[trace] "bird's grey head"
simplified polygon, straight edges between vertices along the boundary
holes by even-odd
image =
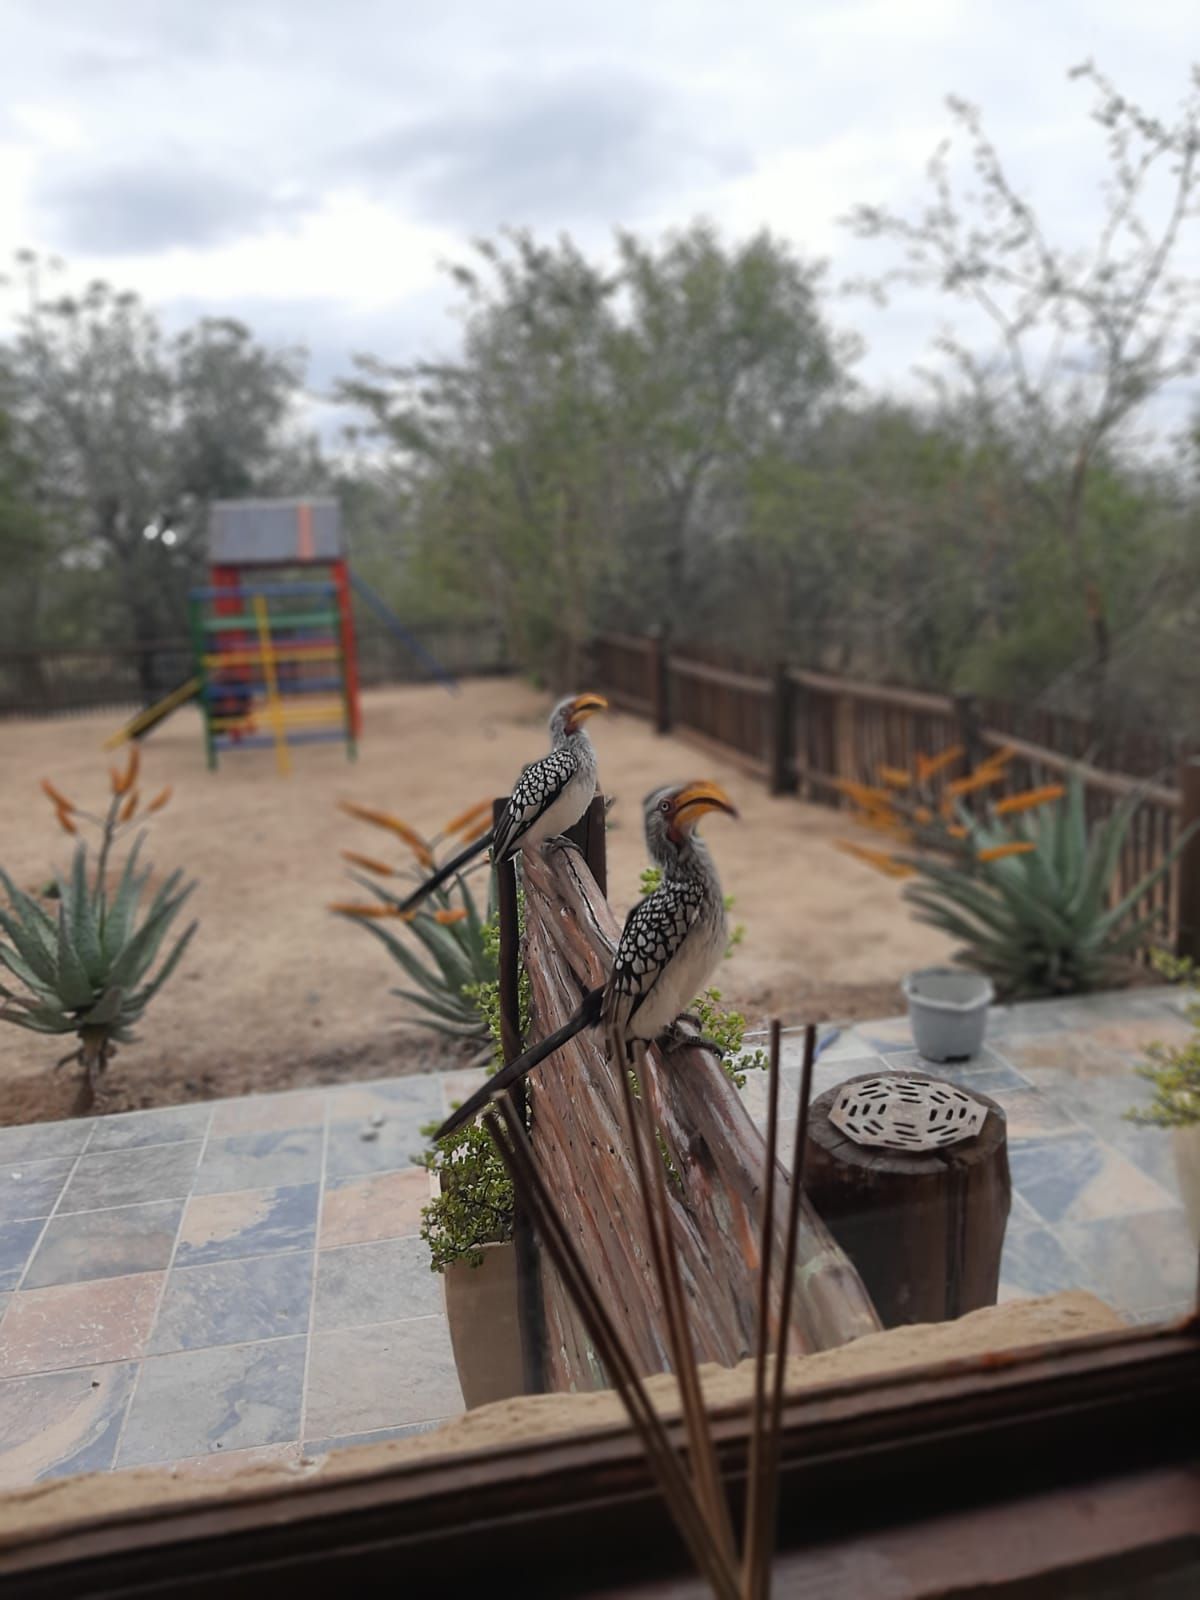
[[[654,862],[666,871],[684,860],[695,844],[694,830],[701,817],[710,811],[719,810],[736,818],[738,813],[724,790],[712,780],[695,780],[687,783],[668,785],[651,792],[644,801],[644,822],[647,847]]]
[[[556,747],[581,730],[586,719],[598,711],[607,709],[608,703],[604,697],[594,693],[582,693],[565,697],[555,707],[548,721],[552,743]]]

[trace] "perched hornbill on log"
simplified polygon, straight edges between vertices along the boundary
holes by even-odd
[[[597,789],[596,754],[582,723],[597,711],[607,709],[608,701],[594,692],[567,697],[556,705],[549,719],[552,751],[523,769],[498,823],[439,869],[404,900],[399,910],[408,913],[421,903],[427,896],[482,851],[490,847],[494,864],[499,865],[520,850],[529,850],[566,831],[583,817]]]
[[[493,1099],[587,1027],[600,1025],[624,1047],[638,1040],[674,1046],[707,1042],[679,1030],[677,1024],[722,959],[727,943],[725,906],[718,875],[707,848],[694,829],[702,816],[711,809],[738,816],[731,802],[719,785],[707,780],[656,790],[644,800],[645,835],[650,857],[663,874],[660,885],[630,911],[618,943],[612,971],[605,985],[588,991],[576,1013],[567,1023],[500,1070],[445,1121],[434,1137],[440,1140],[466,1123]]]

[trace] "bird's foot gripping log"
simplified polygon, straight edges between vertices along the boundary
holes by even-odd
[[[694,1048],[710,1051],[719,1059],[724,1059],[727,1050],[720,1043],[691,1029],[699,1027],[698,1020],[689,1014],[684,1014],[660,1033],[655,1041],[660,1051],[668,1053]],[[692,1028],[680,1026],[685,1023],[691,1024]]]
[[[699,1360],[733,1365],[755,1349],[754,1304],[758,1270],[764,1143],[731,1082],[715,1059],[697,1049],[676,1051],[666,1065],[652,1048],[645,1069],[653,1073],[665,1156],[671,1166],[670,1205]],[[666,1357],[664,1313],[652,1272],[626,1132],[620,1062],[607,1059],[599,1027],[576,1033],[529,1083],[533,1153],[591,1273],[615,1311],[644,1374],[662,1370]],[[525,963],[531,980],[536,1035],[553,1033],[578,1011],[581,994],[600,988],[609,976],[618,935],[616,920],[576,850],[549,848],[525,859]],[[789,1339],[794,1353],[835,1347],[881,1326],[856,1272],[805,1199],[801,1206]],[[565,1288],[545,1256],[540,1259],[545,1325],[546,1388],[597,1388],[604,1378]],[[778,1204],[774,1249],[782,1254],[786,1199]],[[776,1179],[785,1196],[789,1182],[781,1169]]]

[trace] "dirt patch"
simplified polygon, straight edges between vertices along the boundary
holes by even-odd
[[[199,718],[190,707],[170,718],[143,746],[146,788],[174,784],[176,798],[155,824],[149,854],[162,874],[180,865],[200,881],[193,903],[203,926],[183,966],[149,1012],[141,1041],[116,1057],[100,1109],[105,1111],[433,1069],[463,1058],[411,1023],[411,1012],[388,991],[398,978],[385,953],[362,932],[327,914],[326,903],[347,894],[339,846],[386,854],[387,837],[337,812],[340,797],[386,807],[427,833],[473,801],[507,790],[518,769],[545,749],[546,698],[515,679],[470,683],[454,698],[438,687],[380,690],[364,696],[365,732],[356,765],[335,745],[298,749],[291,778],[279,778],[269,750],[229,756],[215,775],[205,770]],[[606,794],[618,797],[610,815],[610,892],[618,917],[636,900],[643,861],[640,798],[657,783],[708,774],[726,785],[743,813],[740,824],[713,817],[705,829],[747,938],[722,971],[719,987],[757,1023],[776,1011],[790,1022],[884,1015],[900,1009],[897,981],[909,967],[945,958],[947,942],[912,919],[895,885],[829,848],[847,822],[831,810],[776,798],[733,768],[627,716],[611,715],[592,722]],[[36,888],[70,851],[36,785],[47,775],[79,804],[98,803],[106,782],[101,742],[122,720],[109,714],[0,724],[0,860],[24,887]],[[68,1114],[73,1093],[68,1072],[50,1073],[59,1042],[6,1027],[0,1030],[0,1123],[50,1119]]]

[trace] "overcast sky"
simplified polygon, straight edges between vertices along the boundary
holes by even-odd
[[[858,200],[905,206],[921,194],[924,164],[948,126],[943,97],[952,90],[979,103],[1018,180],[1069,236],[1084,237],[1098,214],[1100,136],[1088,119],[1089,89],[1066,81],[1066,68],[1090,55],[1132,96],[1169,115],[1185,93],[1189,61],[1199,56],[1197,0],[959,0],[491,0],[0,0],[0,257],[23,245],[61,254],[78,274],[138,289],[173,319],[206,312],[242,315],[265,339],[308,344],[318,388],[346,369],[355,348],[396,360],[445,351],[455,337],[438,261],[462,255],[470,236],[516,222],[603,248],[615,224],[655,232],[703,214],[737,235],[768,225],[806,253],[831,259],[834,278],[885,264],[884,250],[855,243],[836,222]],[[938,329],[934,305],[911,299],[883,313],[837,303],[834,318],[865,333],[869,350],[860,373],[875,384],[900,387]]]

